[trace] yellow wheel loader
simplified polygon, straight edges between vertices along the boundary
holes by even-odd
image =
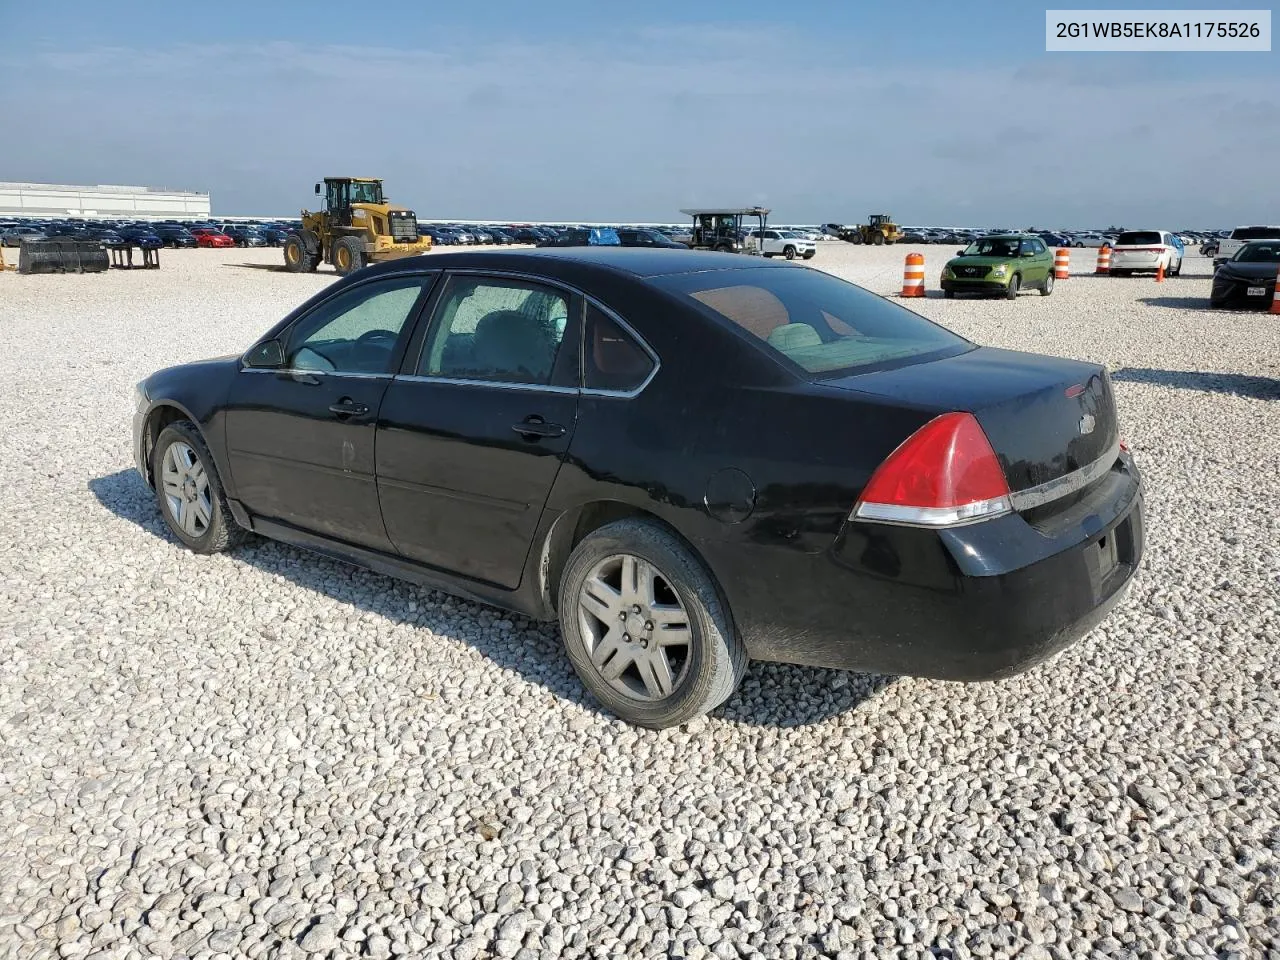
[[[288,235],[283,246],[285,268],[291,272],[314,271],[320,262],[331,263],[339,274],[346,275],[368,264],[428,252],[432,245],[429,237],[419,237],[415,212],[384,201],[382,180],[368,178],[326,177],[323,182],[324,209],[317,212],[302,210],[302,227]],[[315,194],[322,195],[322,184],[316,183]]]
[[[855,244],[879,245],[896,243],[903,238],[903,232],[888,214],[873,214],[868,219],[868,223],[847,226],[839,230],[840,238]]]

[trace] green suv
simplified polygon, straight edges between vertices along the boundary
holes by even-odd
[[[1043,297],[1050,295],[1054,284],[1053,253],[1039,237],[1020,234],[1003,234],[982,237],[974,241],[946,264],[942,272],[941,284],[945,297],[952,298],[957,293],[975,293],[998,294],[1013,300],[1023,288],[1037,288]]]

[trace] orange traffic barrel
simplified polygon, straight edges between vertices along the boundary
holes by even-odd
[[[903,283],[901,294],[904,298],[925,296],[925,256],[918,253],[909,253],[905,259]]]
[[[1065,248],[1059,248],[1055,251],[1054,266],[1054,275],[1056,280],[1064,280],[1069,278],[1070,256],[1069,250]]]
[[[1278,269],[1276,285],[1270,310],[1270,314],[1280,314],[1280,271]]]
[[[1109,274],[1111,258],[1111,250],[1109,246],[1105,245],[1099,248],[1097,258],[1095,274]]]

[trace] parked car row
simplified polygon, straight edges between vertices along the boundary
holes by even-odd
[[[680,241],[682,234],[687,239],[688,230],[673,226],[618,225],[610,227],[584,224],[528,225],[488,225],[480,226],[451,223],[419,223],[419,234],[429,236],[436,246],[459,246],[524,244],[544,246],[562,246],[585,245],[585,239],[592,230],[613,230],[617,235],[617,246],[665,246],[673,243],[683,247],[688,245]]]
[[[1051,247],[1086,248],[1114,247],[1120,235],[1125,232],[1121,227],[1094,231],[1066,230],[1051,230],[1034,228],[1018,231],[1001,228],[943,228],[903,227],[903,243],[923,244],[945,244],[968,243],[979,237],[1014,233],[1037,236]],[[1183,246],[1202,245],[1212,242],[1216,244],[1228,231],[1215,232],[1211,231],[1186,230],[1175,233]]]
[[[297,225],[287,221],[189,221],[91,220],[80,218],[57,218],[42,220],[0,220],[0,246],[18,246],[25,240],[32,241],[55,238],[97,241],[107,245],[131,244],[145,248],[246,247],[281,246],[290,230]]]

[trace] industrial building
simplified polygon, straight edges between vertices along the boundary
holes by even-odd
[[[210,196],[204,193],[138,186],[112,185],[89,186],[16,182],[0,182],[0,216],[57,217],[160,218],[168,217],[197,219],[210,216]]]

